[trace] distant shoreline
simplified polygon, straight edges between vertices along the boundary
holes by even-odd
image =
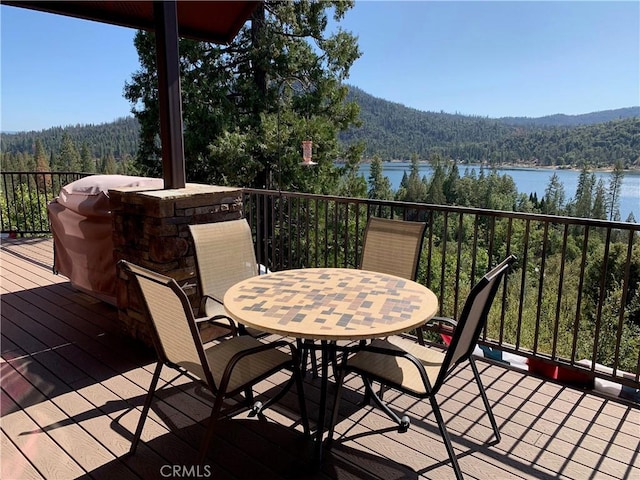
[[[478,167],[483,166],[489,169],[493,168],[502,169],[528,169],[551,170],[558,170],[581,171],[581,168],[565,166],[543,166],[532,163],[520,163],[516,164],[510,163],[495,165],[476,163],[457,163],[458,167]],[[609,173],[613,171],[613,167],[608,166],[606,167],[589,168],[589,172],[596,172]],[[404,163],[410,163],[410,161],[393,159],[395,160],[387,160],[382,162],[383,164]],[[630,168],[626,168],[622,171],[627,172],[640,173],[640,167],[634,167]],[[359,162],[362,164],[370,164],[373,159],[364,159]],[[419,164],[428,164],[429,162],[425,160],[420,160]],[[338,163],[345,163],[343,162],[335,162]]]

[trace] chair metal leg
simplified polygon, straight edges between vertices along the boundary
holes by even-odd
[[[214,428],[219,416],[223,404],[224,392],[217,392],[211,413],[210,420],[199,450],[197,461],[199,465],[203,465],[206,458],[209,447],[215,428]]]
[[[469,359],[476,382],[477,382],[480,393],[485,406],[486,411],[492,426],[496,439],[496,443],[501,442],[501,435],[499,431],[497,423],[494,416],[490,405],[484,388],[476,365],[474,360],[471,356]]]
[[[280,390],[277,394],[271,397],[261,406],[260,411],[261,411],[267,408],[272,404],[277,403],[287,392],[296,381],[295,373]],[[260,412],[255,412],[258,413]]]
[[[438,426],[453,467],[457,480],[463,480],[463,476],[449,436],[437,402],[433,395],[429,397],[429,398]]]
[[[303,429],[305,436],[310,436],[310,430],[305,398],[304,394],[302,376],[299,371],[294,371],[296,386],[302,423]]]
[[[313,341],[309,340],[296,339],[297,347],[301,354],[301,363],[300,367],[301,367],[302,376],[305,377],[306,373],[308,359],[310,358],[312,374],[313,378],[318,378],[317,367],[317,360],[315,354],[315,350],[313,345]]]
[[[249,387],[244,390],[244,394],[246,399],[246,401],[249,406],[253,403],[254,399],[253,391],[251,387]]]
[[[398,432],[403,433],[407,431],[410,425],[410,418],[404,414],[401,419],[395,412],[393,412],[387,404],[383,402],[381,398],[373,391],[373,387],[371,381],[367,378],[363,376],[363,381],[365,385],[365,398],[369,398],[373,399],[375,404],[387,414],[392,420],[398,424]]]
[[[333,437],[335,427],[337,420],[341,398],[342,386],[347,373],[345,368],[339,369],[335,387],[336,389],[334,400],[333,408],[330,425],[326,441],[326,448],[329,449],[332,447]]]
[[[300,353],[300,357],[301,359],[300,363],[300,367],[303,377],[306,376],[306,367],[308,359],[309,352],[307,348],[306,349],[302,340],[303,339],[296,339],[296,344],[297,348]]]
[[[313,378],[317,378],[318,377],[318,373],[317,358],[315,354],[315,349],[313,348],[313,341],[309,341],[312,346],[312,347],[309,347],[309,353],[311,361],[312,369],[312,374]]]
[[[138,423],[132,444],[130,450],[131,454],[135,453],[140,439],[144,424],[150,408],[163,365],[159,360],[156,365],[152,379]]]

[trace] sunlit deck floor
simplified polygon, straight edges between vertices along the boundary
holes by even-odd
[[[52,244],[50,239],[3,240],[0,252],[2,301],[1,479],[89,477],[115,479],[166,477],[168,465],[187,465],[195,457],[212,399],[207,392],[183,378],[166,388],[155,402],[136,455],[125,456],[152,373],[154,357],[148,349],[117,334],[115,309],[73,289],[64,277],[51,274]],[[460,371],[439,396],[465,479],[494,478],[578,479],[640,478],[639,440],[640,411],[619,403],[479,361],[482,377],[502,432],[502,442],[492,446],[485,443],[491,431],[468,369]],[[427,401],[419,402],[388,392],[386,397],[400,410],[408,409],[413,424],[407,433],[397,434],[391,422],[376,409],[356,407],[363,387],[356,378],[349,380],[337,429],[340,438],[318,472],[309,469],[310,443],[301,433],[294,394],[287,395],[282,405],[267,411],[267,422],[250,418],[245,414],[221,423],[209,461],[212,470],[200,470],[200,478],[230,479],[327,478],[352,479],[453,478],[453,473]],[[311,418],[317,417],[319,382],[308,374],[305,389]],[[275,388],[275,384],[265,384],[264,390]],[[165,379],[172,375],[165,369]]]

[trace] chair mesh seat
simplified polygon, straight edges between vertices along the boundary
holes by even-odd
[[[406,358],[365,350],[358,353],[349,359],[349,367],[355,370],[373,375],[388,383],[399,385],[419,395],[426,395],[427,393],[424,383],[415,365]],[[431,384],[435,383],[445,356],[445,353],[436,349],[423,347],[412,341],[396,336],[383,340],[375,340],[369,345],[373,348],[383,348],[389,350],[404,351],[416,357],[424,367]]]
[[[291,362],[291,356],[277,349],[271,349],[245,357],[239,361],[234,369],[229,382],[228,391],[235,391],[242,388],[271,371]],[[205,353],[215,381],[218,387],[223,376],[225,367],[234,355],[240,352],[263,345],[262,342],[250,336],[246,335],[233,338],[207,348]]]

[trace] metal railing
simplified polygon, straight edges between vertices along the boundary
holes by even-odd
[[[633,388],[639,388],[640,354],[640,224],[445,206],[245,189],[245,214],[254,231],[258,261],[272,270],[311,267],[357,267],[361,253],[363,233],[369,215],[425,221],[427,226],[418,280],[436,292],[440,302],[440,315],[456,318],[472,285],[491,267],[510,254],[515,254],[518,260],[496,300],[482,338],[482,345],[493,349],[490,353],[498,356],[504,352],[528,358],[530,369],[544,371],[561,368],[556,374],[561,378],[577,379],[577,374],[611,379]],[[612,369],[607,371],[596,370],[596,363]],[[633,372],[623,377],[621,371]]]
[[[47,211],[47,203],[57,196],[62,186],[90,174],[73,172],[1,172],[2,180],[0,186],[0,221],[1,233],[18,236],[50,233]]]
[[[510,353],[530,359],[530,367],[563,369],[563,374],[580,373],[612,380],[632,388],[640,388],[640,224],[400,202],[245,189],[245,214],[254,231],[258,261],[272,270],[317,266],[336,267],[358,267],[364,229],[369,215],[424,221],[427,225],[418,280],[433,290],[440,300],[439,314],[456,318],[472,285],[492,266],[511,253],[519,259],[502,287],[482,336],[482,345],[494,349],[491,354]],[[58,195],[61,187],[88,174],[67,172],[2,172],[0,215],[2,232],[20,235],[50,233],[45,204]],[[609,367],[608,371],[597,370],[595,363]]]

